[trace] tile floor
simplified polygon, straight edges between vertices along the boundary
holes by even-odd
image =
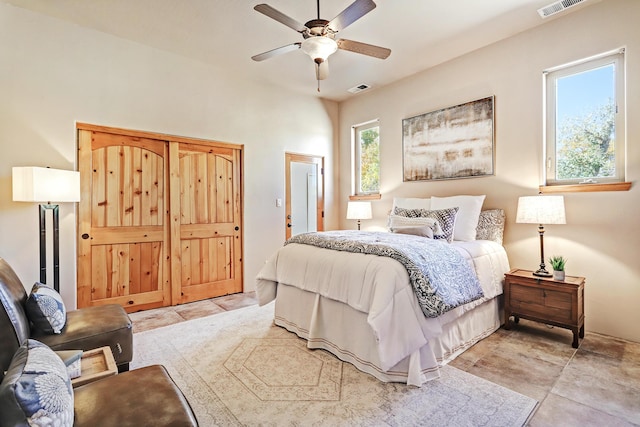
[[[257,304],[257,300],[255,292],[248,292],[228,295],[181,305],[148,310],[129,314],[133,324],[133,333],[140,332],[197,318],[216,314],[252,305]]]
[[[529,423],[530,426],[640,426],[640,344],[598,334],[587,332],[578,349],[571,348],[572,336],[570,331],[521,319],[519,324],[510,330],[501,329],[472,347],[450,363],[455,367],[536,399],[540,403]],[[134,329],[134,333],[196,318],[257,304],[254,292],[226,296],[173,307],[150,310],[131,314]]]

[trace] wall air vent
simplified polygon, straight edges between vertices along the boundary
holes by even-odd
[[[545,18],[563,11],[571,7],[588,0],[561,0],[556,2],[555,2],[544,7],[537,10],[539,14],[542,18]]]
[[[352,93],[357,93],[368,89],[372,86],[365,84],[361,84],[347,90]]]

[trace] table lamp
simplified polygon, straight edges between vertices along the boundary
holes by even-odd
[[[547,271],[544,260],[544,246],[543,242],[544,228],[544,224],[566,224],[565,210],[564,205],[564,196],[545,196],[539,195],[537,196],[524,196],[519,198],[516,219],[516,223],[530,223],[539,224],[538,228],[540,239],[540,256],[541,256],[539,269],[532,274],[542,277],[550,277],[553,275]]]
[[[360,230],[361,224],[362,219],[372,219],[372,211],[371,202],[363,202],[351,201],[348,202],[347,215],[347,219],[357,219],[358,230]]]

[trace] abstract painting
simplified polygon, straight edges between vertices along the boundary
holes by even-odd
[[[404,181],[439,180],[485,176],[494,174],[494,96],[431,112],[403,120],[403,165]]]

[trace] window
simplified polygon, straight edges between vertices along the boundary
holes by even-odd
[[[354,194],[358,195],[379,194],[380,188],[380,149],[379,124],[377,120],[353,127],[353,138],[354,142],[353,146],[354,172]]]
[[[624,50],[618,50],[592,58],[546,71],[544,75],[546,88],[546,112],[545,116],[546,136],[545,152],[547,185],[606,183],[620,182],[624,181],[625,162],[624,157],[625,130],[624,85]]]

